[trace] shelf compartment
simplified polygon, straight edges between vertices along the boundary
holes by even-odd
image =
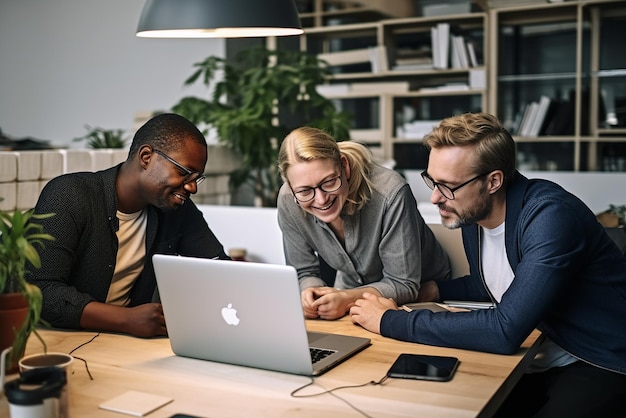
[[[482,96],[478,94],[456,94],[446,95],[405,94],[393,96],[393,109],[394,119],[393,132],[394,142],[401,142],[419,140],[432,129],[437,122],[449,116],[472,112],[479,112],[482,108]]]

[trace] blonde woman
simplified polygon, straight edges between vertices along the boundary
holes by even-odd
[[[308,126],[294,129],[284,140],[279,151],[278,167],[284,182],[278,197],[278,220],[282,231],[286,263],[297,268],[304,314],[307,318],[336,319],[345,315],[354,302],[367,292],[393,299],[400,304],[417,300],[421,282],[431,280],[444,280],[450,278],[450,266],[448,257],[418,212],[416,202],[407,183],[399,173],[374,163],[370,152],[365,146],[352,142],[339,142],[323,131]],[[332,286],[321,279],[319,256],[338,272]]]

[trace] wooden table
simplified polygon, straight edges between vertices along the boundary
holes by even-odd
[[[101,333],[91,342],[74,351],[74,355],[87,361],[94,380],[90,379],[83,362],[77,359],[70,380],[71,418],[94,417],[122,417],[126,415],[98,409],[99,403],[131,390],[170,396],[175,400],[147,416],[151,418],[171,417],[175,412],[204,417],[377,417],[461,417],[490,416],[519,378],[523,369],[534,354],[539,333],[535,332],[527,339],[519,353],[508,356],[406,343],[372,334],[355,325],[347,317],[336,321],[308,320],[307,329],[368,337],[373,340],[370,347],[316,379],[314,386],[303,389],[299,394],[310,394],[341,386],[354,385],[380,380],[400,352],[456,356],[462,362],[451,382],[433,382],[397,379],[389,379],[382,385],[342,389],[330,394],[304,398],[290,397],[291,392],[311,381],[306,377],[186,358],[173,355],[167,338],[142,339],[123,335]],[[94,337],[97,332],[39,330],[50,351],[69,352]],[[27,354],[42,351],[40,342],[33,336],[27,347]],[[8,416],[7,400],[4,396],[0,402],[0,417]]]

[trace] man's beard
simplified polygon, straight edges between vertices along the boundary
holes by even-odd
[[[449,229],[454,229],[473,224],[488,217],[492,210],[492,206],[490,196],[487,192],[486,187],[480,189],[476,204],[468,208],[462,213],[460,214],[455,210],[446,206],[445,203],[438,205],[439,207],[456,215],[456,216],[446,219],[441,218],[443,226]]]

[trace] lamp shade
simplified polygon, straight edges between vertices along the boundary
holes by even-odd
[[[297,35],[303,32],[294,0],[147,0],[142,11],[137,30],[137,36],[141,37],[180,38],[220,38],[257,37]]]

